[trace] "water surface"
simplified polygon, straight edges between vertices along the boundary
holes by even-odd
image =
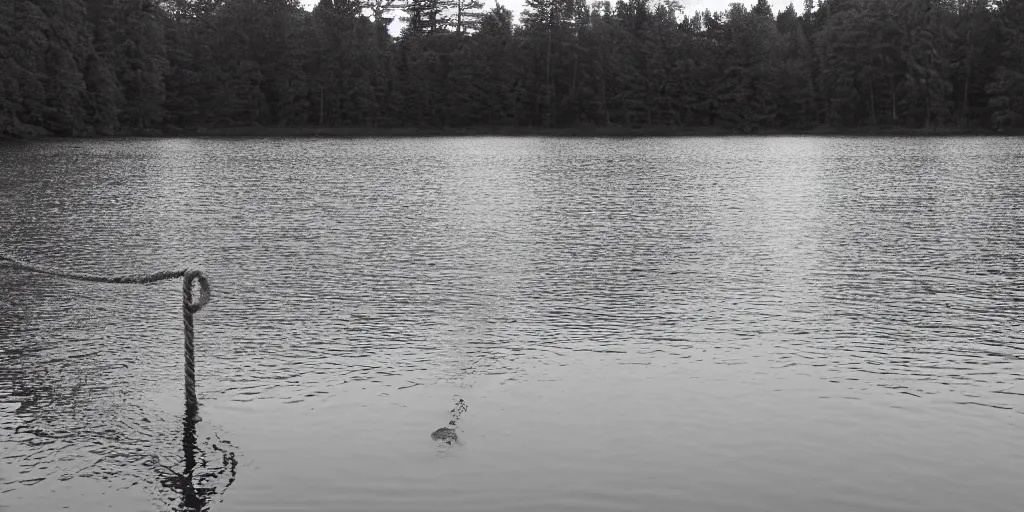
[[[55,141],[0,146],[0,250],[38,264],[91,273],[134,273],[186,267],[203,268],[214,285],[214,301],[195,318],[201,422],[183,422],[180,282],[135,286],[80,283],[0,269],[0,509],[290,511],[748,510],[837,511],[1017,511],[1024,502],[1024,284],[1023,141],[1018,138],[607,138],[167,139]],[[459,398],[468,404],[452,446],[430,439]],[[182,479],[187,454],[198,457],[195,476]]]

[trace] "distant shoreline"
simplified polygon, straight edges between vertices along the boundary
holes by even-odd
[[[718,126],[696,126],[682,127],[660,126],[641,127],[605,126],[585,126],[558,128],[495,126],[460,128],[416,128],[330,127],[308,126],[289,127],[283,126],[251,126],[247,127],[204,127],[192,129],[170,128],[128,131],[111,135],[68,137],[36,132],[31,136],[1,140],[32,140],[52,138],[77,139],[147,137],[155,138],[214,137],[310,137],[339,138],[382,137],[479,136],[539,136],[562,137],[645,137],[726,136],[739,135],[762,136],[789,136],[798,135],[821,136],[1017,136],[1024,135],[1024,130],[997,131],[981,127],[960,128],[944,127],[930,129],[875,126],[871,127],[839,128],[824,126],[804,130],[773,128],[760,129],[747,133]]]
[[[1002,133],[986,128],[959,129],[955,128],[939,128],[935,129],[913,128],[866,127],[847,129],[824,127],[804,130],[786,129],[761,129],[748,133],[716,126],[676,127],[664,126],[639,127],[635,128],[618,126],[601,127],[591,126],[556,128],[522,127],[420,128],[324,127],[309,126],[305,127],[264,127],[206,128],[194,131],[170,132],[161,135],[180,136],[269,136],[322,137],[433,136],[552,136],[571,137],[604,136],[624,137],[633,136],[691,136],[766,135],[870,135],[915,136],[983,135],[1014,135],[1022,133]]]

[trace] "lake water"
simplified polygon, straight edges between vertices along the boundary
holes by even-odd
[[[0,145],[0,251],[37,264],[81,272],[124,274],[190,267],[204,268],[213,285],[213,302],[195,317],[201,422],[184,422],[180,280],[144,286],[81,283],[0,268],[0,510],[425,511],[1020,511],[1024,500],[1024,138],[737,137],[733,138],[636,138],[145,139],[42,142]],[[460,398],[469,408],[457,421],[458,442],[450,445],[431,439]],[[186,454],[197,458],[193,478],[185,478]]]

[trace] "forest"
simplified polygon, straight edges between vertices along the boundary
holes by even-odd
[[[295,0],[0,0],[0,137],[77,136],[189,132],[211,127],[351,127],[355,129],[538,129],[585,127],[678,128],[717,127],[731,132],[798,131],[819,127],[1008,130],[1024,128],[1024,0],[820,0],[776,10],[764,0],[751,7],[734,3],[728,11],[686,14],[676,0],[650,1],[531,0],[519,16],[500,5],[485,10],[479,0],[321,0],[309,12]]]

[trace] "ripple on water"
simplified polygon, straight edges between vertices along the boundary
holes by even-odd
[[[958,428],[982,417],[1000,432],[1024,415],[1024,187],[1016,169],[1022,165],[1018,138],[873,139],[873,138],[542,139],[541,138],[92,140],[3,146],[0,151],[0,245],[20,258],[84,272],[133,272],[199,266],[211,277],[215,301],[197,317],[200,399],[218,406],[196,425],[182,420],[181,397],[180,293],[173,282],[146,286],[79,284],[0,269],[0,495],[17,507],[64,505],[105,492],[120,493],[127,508],[200,507],[221,501],[237,475],[257,480],[276,466],[313,480],[303,505],[253,488],[239,492],[236,504],[324,511],[337,497],[291,461],[298,452],[314,458],[353,453],[325,432],[343,430],[352,436],[408,436],[421,441],[447,405],[432,389],[509,389],[509,405],[545,411],[532,419],[472,402],[484,425],[500,416],[535,437],[550,431],[567,466],[556,471],[534,469],[526,488],[486,479],[486,469],[511,477],[559,459],[468,433],[466,446],[445,456],[479,472],[476,492],[430,476],[437,454],[380,437],[397,464],[418,460],[402,478],[384,482],[352,476],[351,503],[365,508],[488,510],[532,491],[536,509],[629,509],[635,503],[691,503],[705,509],[762,502],[797,506],[766,490],[762,496],[727,491],[728,481],[763,483],[774,463],[780,485],[792,497],[801,493],[798,476],[831,490],[837,508],[930,509],[856,470],[847,488],[812,476],[814,463],[842,473],[827,460],[764,454],[752,466],[716,466],[705,476],[661,456],[701,453],[698,444],[662,442],[663,455],[649,445],[617,437],[606,458],[583,454],[593,446],[607,446],[592,431],[620,433],[627,425],[652,438],[673,439],[675,428],[718,447],[717,457],[739,456],[731,441],[703,437],[692,416],[758,423],[771,415],[730,416],[727,409],[758,401],[778,405],[779,437],[764,439],[773,446],[813,449],[785,432],[822,435],[821,446],[844,442],[803,428],[793,418],[830,421],[797,405],[823,400],[821,407],[848,421],[876,417],[881,425],[857,424],[877,462],[923,472],[934,461],[913,450],[886,458],[887,435],[902,439],[929,418],[953,423],[915,442],[958,442]],[[622,416],[600,416],[586,400],[601,397],[651,423],[647,428]],[[349,414],[308,412],[357,403],[380,414],[348,427]],[[265,439],[272,428],[294,452],[233,440]],[[617,378],[572,378],[576,369],[601,361],[602,371]],[[933,503],[985,503],[978,488]],[[191,452],[207,465],[197,467],[191,488],[182,479]],[[688,474],[690,502],[670,483],[672,475]],[[564,426],[582,418],[605,423],[573,433]],[[720,396],[695,412],[681,400]],[[834,458],[853,457],[839,448],[816,448]],[[990,442],[1021,446],[1009,433]],[[363,403],[350,390],[375,389]],[[548,487],[558,474],[565,485],[559,492]],[[464,462],[491,452],[497,461]],[[992,496],[1010,496],[1014,491],[996,486]],[[86,511],[109,502],[78,502]],[[615,468],[627,465],[636,474],[630,479]],[[733,424],[735,436],[755,435]],[[889,407],[915,416],[890,416]]]

